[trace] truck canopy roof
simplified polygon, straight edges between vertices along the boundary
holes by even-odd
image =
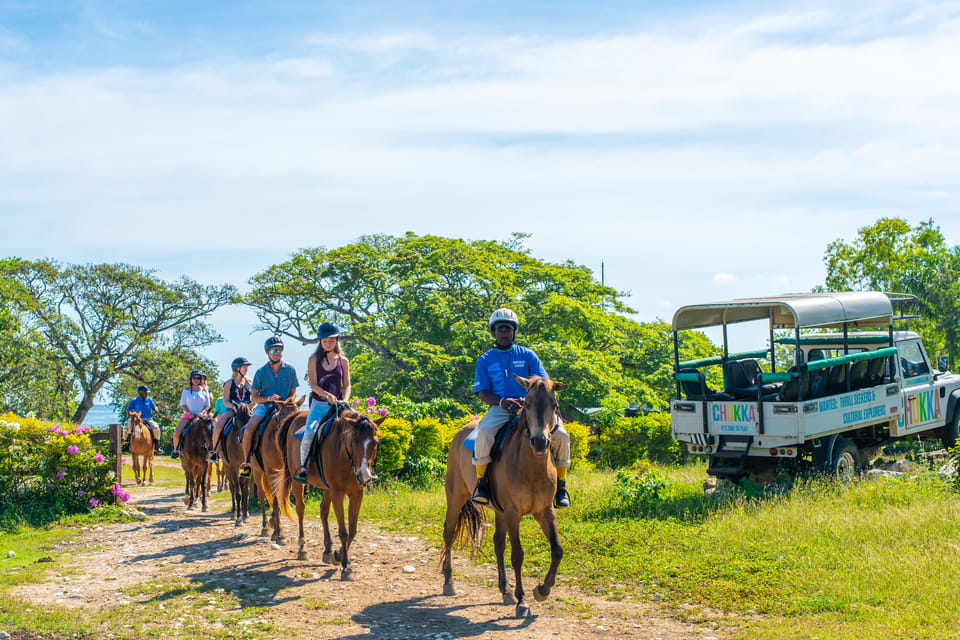
[[[893,306],[889,297],[881,292],[831,292],[825,293],[794,294],[759,298],[747,298],[707,304],[683,306],[674,315],[672,324],[675,331],[768,319],[773,329],[787,329],[817,327],[842,327],[845,323],[849,327],[887,327],[893,324]]]

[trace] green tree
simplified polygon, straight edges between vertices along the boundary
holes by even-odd
[[[881,218],[872,225],[859,229],[857,238],[851,242],[838,239],[828,245],[825,255],[827,270],[824,289],[832,291],[849,290],[874,290],[907,293],[917,296],[920,302],[920,318],[911,327],[920,333],[931,358],[946,352],[951,363],[957,363],[960,333],[960,247],[948,247],[943,235],[931,218],[912,228],[907,221],[899,218]]]
[[[251,278],[252,290],[243,300],[258,312],[261,328],[308,343],[315,342],[315,328],[324,320],[336,321],[345,333],[344,346],[350,358],[355,395],[381,395],[387,393],[419,401],[445,397],[473,403],[472,386],[476,358],[493,345],[485,322],[493,310],[504,305],[516,310],[522,320],[517,342],[537,351],[551,376],[571,386],[560,397],[561,409],[569,415],[573,407],[596,406],[610,394],[626,399],[661,396],[661,390],[653,391],[645,374],[661,365],[637,361],[645,353],[634,343],[644,335],[643,326],[624,316],[632,311],[621,301],[622,294],[597,282],[588,268],[570,262],[550,263],[534,258],[523,245],[524,236],[516,233],[509,241],[472,241],[408,234],[403,237],[380,235],[362,237],[350,245],[334,249],[315,248],[300,250],[286,262],[271,267]]]
[[[187,384],[189,374],[194,368],[204,372],[209,376],[208,385],[214,400],[222,394],[222,384],[216,379],[217,365],[194,350],[182,346],[168,349],[145,349],[138,353],[137,359],[123,375],[115,379],[111,385],[112,405],[116,409],[119,421],[125,420],[126,410],[129,403],[136,395],[136,388],[142,384],[147,385],[159,411],[158,421],[167,428],[175,426],[179,418],[179,404],[181,393]]]
[[[202,319],[218,308],[231,302],[237,291],[232,286],[203,286],[185,277],[172,283],[157,279],[151,271],[127,264],[62,265],[52,260],[30,261],[13,260],[2,263],[4,278],[24,326],[42,334],[48,349],[56,355],[75,381],[80,400],[72,417],[73,422],[80,423],[105,385],[136,367],[139,357],[151,349],[194,348],[220,341],[220,336]]]

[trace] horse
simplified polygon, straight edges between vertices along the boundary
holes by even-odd
[[[250,484],[247,478],[239,477],[239,468],[243,460],[241,429],[249,421],[251,413],[251,406],[247,404],[239,404],[232,419],[233,425],[229,432],[223,435],[218,443],[218,452],[231,493],[231,514],[235,521],[235,526],[239,526],[248,519],[248,506],[250,491]],[[262,531],[266,529],[266,510],[261,507],[262,521]]]
[[[201,512],[207,512],[207,480],[208,463],[206,459],[211,442],[213,421],[210,415],[204,413],[195,417],[186,427],[181,437],[181,446],[180,461],[186,477],[186,482],[184,502],[188,511],[194,507],[199,496],[201,503]]]
[[[266,424],[259,443],[250,456],[250,461],[253,478],[258,488],[258,498],[264,518],[260,536],[266,536],[267,530],[265,513],[268,503],[272,510],[270,521],[272,531],[270,538],[279,545],[284,544],[279,515],[282,502],[289,502],[289,493],[282,498],[272,489],[271,476],[282,472],[285,467],[282,450],[279,444],[279,436],[282,426],[297,413],[306,396],[301,396],[298,400],[292,395],[285,400],[275,402],[277,409]],[[259,457],[254,454],[259,450]]]
[[[530,610],[524,599],[521,570],[524,554],[520,541],[519,526],[523,515],[531,514],[538,523],[550,546],[551,564],[542,582],[533,591],[536,601],[545,600],[554,584],[557,570],[563,554],[553,502],[557,486],[556,470],[551,453],[551,436],[556,424],[557,402],[555,393],[566,388],[564,384],[537,376],[526,378],[514,376],[528,390],[524,405],[516,424],[504,441],[500,459],[490,465],[488,474],[494,499],[495,517],[494,547],[497,560],[499,589],[505,604],[516,604],[515,615],[519,618],[529,617]],[[452,577],[452,546],[457,539],[468,535],[475,545],[479,544],[485,520],[483,510],[470,499],[476,484],[476,472],[471,453],[462,443],[479,424],[476,420],[461,428],[453,438],[448,454],[445,485],[446,509],[441,556],[444,595],[456,595]],[[515,576],[515,598],[510,595],[504,560],[507,535],[511,544],[511,563]]]
[[[149,469],[149,483],[154,484],[153,467],[154,447],[151,429],[143,422],[139,412],[130,412],[128,425],[130,436],[129,453],[131,454],[134,477],[137,485],[142,487],[147,481],[147,472]]]
[[[365,489],[373,481],[373,470],[379,446],[378,428],[387,416],[374,420],[341,404],[326,436],[313,447],[318,447],[323,473],[322,478],[313,459],[308,461],[308,482],[323,490],[321,516],[324,532],[323,562],[329,564],[340,562],[342,581],[352,580],[353,570],[349,562],[349,550],[357,532],[359,515]],[[283,454],[283,466],[278,474],[273,468],[270,480],[275,495],[280,496],[280,506],[284,514],[292,521],[288,497],[292,491],[295,497],[298,528],[298,560],[306,560],[304,525],[304,485],[291,479],[301,464],[300,441],[293,435],[305,424],[308,412],[301,411],[285,424],[279,441]],[[328,513],[332,504],[337,521],[340,550],[333,552]],[[344,498],[349,500],[348,521],[344,517]]]

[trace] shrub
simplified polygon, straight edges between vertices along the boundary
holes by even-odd
[[[564,423],[565,430],[569,433],[570,437],[571,455],[570,453],[571,468],[576,467],[586,461],[589,450],[589,441],[590,435],[589,428],[581,423],[574,422]]]
[[[380,441],[377,463],[377,467],[380,472],[395,475],[403,469],[405,459],[412,443],[413,427],[410,421],[399,417],[389,416],[380,426],[378,430]]]
[[[433,458],[425,457],[418,458],[408,457],[405,461],[400,478],[413,488],[423,489],[431,487],[443,482],[446,470],[446,463]]]
[[[411,459],[430,459],[440,461],[445,460],[446,449],[443,443],[443,428],[439,419],[431,417],[425,417],[414,420],[412,424],[412,441],[406,456]]]
[[[624,509],[635,512],[639,515],[646,514],[658,505],[662,500],[666,491],[669,487],[669,481],[654,468],[650,468],[638,475],[622,469],[617,471],[615,477],[615,485],[618,499]]]
[[[686,451],[672,436],[670,429],[670,416],[666,413],[653,413],[648,415],[633,417],[620,417],[605,426],[594,441],[590,456],[600,466],[611,468],[627,467],[639,460],[647,460],[669,464],[682,461],[686,455]]]
[[[423,418],[435,418],[443,422],[448,421],[455,417],[460,416],[468,412],[468,407],[447,398],[439,398],[425,402],[417,402],[410,400],[403,396],[396,396],[389,394],[383,394],[378,401],[389,410],[391,414],[404,418],[413,422]]]
[[[89,436],[90,428],[81,426],[63,426],[30,418],[22,418],[10,413],[0,416],[0,514],[5,526],[24,520],[32,524],[42,524],[63,515],[84,511],[113,501],[113,496],[123,499],[128,496],[114,481],[111,461],[92,446]]]

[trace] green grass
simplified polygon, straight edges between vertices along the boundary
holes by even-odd
[[[704,622],[719,617],[724,625],[735,619],[736,633],[745,638],[878,639],[960,637],[960,626],[955,617],[956,585],[960,583],[960,496],[935,476],[848,484],[801,482],[787,493],[766,497],[729,497],[719,500],[703,496],[703,466],[659,470],[669,482],[662,500],[643,512],[622,504],[616,494],[612,472],[581,472],[570,474],[575,506],[560,515],[561,533],[565,554],[560,573],[586,590],[620,599],[656,599],[679,617]],[[439,541],[444,508],[442,490],[415,492],[402,490],[374,491],[364,503],[364,516]],[[549,551],[536,525],[529,517],[522,528],[528,575],[543,573],[549,564]],[[487,544],[482,561],[492,561],[492,545]]]

